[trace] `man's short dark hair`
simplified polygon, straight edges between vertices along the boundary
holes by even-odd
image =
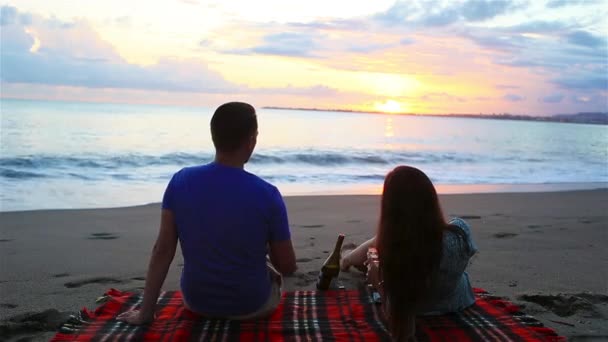
[[[211,120],[211,133],[213,142],[216,150],[224,152],[233,152],[239,148],[256,132],[258,127],[257,122],[257,118],[255,108],[249,104],[241,102],[230,102],[224,104],[217,108]]]

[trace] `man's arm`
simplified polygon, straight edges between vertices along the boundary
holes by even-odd
[[[295,254],[291,239],[280,241],[269,241],[269,252],[270,260],[273,265],[281,274],[285,275],[289,275],[295,272],[297,268],[295,257]]]
[[[140,310],[129,311],[121,314],[116,318],[131,324],[144,324],[150,322],[154,319],[154,312],[156,303],[171,263],[175,255],[178,240],[177,231],[174,221],[173,213],[169,210],[163,208],[161,215],[160,231],[153,249],[148,268],[144,293],[143,302]]]
[[[294,273],[297,268],[295,254],[291,238],[291,234],[288,220],[286,207],[280,192],[275,187],[274,196],[272,199],[269,239],[268,237],[269,255],[272,265],[282,274],[287,275]]]

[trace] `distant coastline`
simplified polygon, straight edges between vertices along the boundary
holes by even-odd
[[[303,108],[298,107],[263,106],[264,109],[307,111],[340,112],[346,113],[367,114],[397,115],[416,116],[448,117],[459,118],[472,118],[481,119],[504,120],[527,121],[553,122],[587,124],[608,125],[608,113],[594,112],[584,112],[573,114],[558,114],[550,116],[538,116],[518,115],[506,113],[496,114],[427,114],[405,113],[388,113],[377,111],[364,111],[340,109]]]

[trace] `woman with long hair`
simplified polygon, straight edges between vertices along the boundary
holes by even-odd
[[[473,304],[475,300],[465,268],[477,250],[466,222],[458,218],[446,222],[442,212],[436,191],[430,179],[420,170],[407,166],[399,166],[390,172],[385,179],[381,203],[381,209],[377,235],[361,245],[343,258],[341,268],[346,271],[351,265],[360,268],[367,266],[369,282],[378,289],[382,298],[383,308],[388,324],[389,330],[396,341],[406,341],[414,336],[415,315],[441,314],[459,311]],[[367,251],[369,247],[376,247],[378,251],[378,262],[367,262]]]

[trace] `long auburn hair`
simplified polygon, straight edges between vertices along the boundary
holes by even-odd
[[[378,251],[380,274],[383,283],[385,310],[392,335],[398,342],[407,336],[406,320],[411,319],[428,303],[429,297],[436,279],[442,254],[443,232],[449,227],[444,218],[435,189],[430,179],[421,171],[413,167],[399,166],[386,175],[381,203],[381,211],[376,243]]]

